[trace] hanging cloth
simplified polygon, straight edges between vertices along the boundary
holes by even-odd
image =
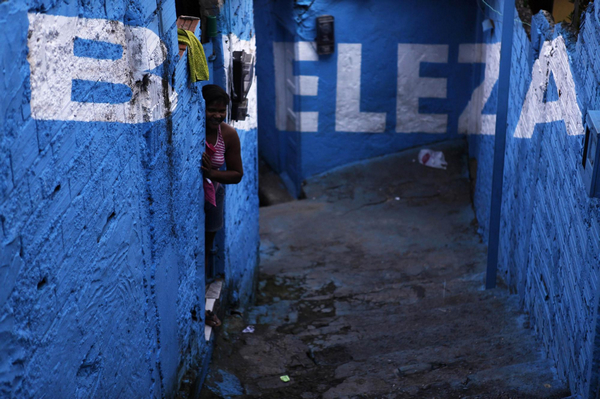
[[[192,82],[195,82],[205,80],[209,80],[209,70],[206,58],[202,44],[194,34],[193,32],[177,28],[178,38],[178,42],[188,45],[188,62],[190,73],[190,78]]]

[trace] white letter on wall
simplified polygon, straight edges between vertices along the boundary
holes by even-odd
[[[499,73],[500,49],[500,43],[487,44],[483,43],[476,44],[461,44],[459,47],[459,63],[485,63],[484,80],[473,92],[471,98],[466,107],[459,117],[458,133],[465,134],[474,134],[495,135],[496,114],[481,114],[484,108],[498,79]]]
[[[162,64],[166,57],[166,48],[155,33],[146,28],[128,26],[118,21],[72,17],[29,13],[28,57],[31,73],[31,106],[33,118],[45,120],[61,120],[133,123],[150,122],[165,118],[168,111],[173,111],[176,106],[176,94],[169,85],[170,110],[165,109],[165,97],[161,77],[146,72]],[[72,100],[72,83],[74,79],[127,85],[132,91],[131,101],[122,103],[78,102]],[[123,47],[121,59],[100,59],[74,56],[74,38],[112,43]]]
[[[275,89],[275,108],[276,128],[281,131],[292,130],[296,130],[295,115],[293,126],[288,126],[287,119],[287,111],[289,107],[286,90],[286,42],[273,42],[274,73]]]
[[[296,77],[296,95],[305,96],[318,96],[318,76],[301,75]],[[316,52],[316,43],[303,41],[299,42],[295,42],[295,61],[319,61],[318,55]],[[297,113],[301,132],[318,132],[318,122],[319,112],[315,111],[302,111]]]
[[[353,132],[368,132],[372,133],[385,131],[386,119],[386,113],[360,112],[361,66],[361,44],[351,44],[339,43],[338,49],[337,84],[336,107],[336,131]]]
[[[298,61],[319,61],[318,55],[316,51],[316,43],[314,42],[299,41],[294,43],[294,47],[295,59]]]
[[[446,98],[447,78],[421,78],[419,71],[421,62],[440,63],[448,63],[448,45],[398,44],[397,110],[397,117],[396,132],[407,133],[446,133],[448,116],[444,114],[419,114],[419,98]]]
[[[309,42],[273,42],[275,93],[275,110],[276,126],[279,131],[317,132],[319,112],[303,111],[298,112],[294,111],[294,95],[305,96],[316,96],[318,92],[318,76],[301,75],[293,76],[294,61],[319,61],[318,56],[315,50],[316,44]]]
[[[514,136],[520,138],[531,138],[536,124],[541,123],[546,123],[564,120],[568,135],[580,135],[584,133],[581,111],[577,102],[575,87],[571,71],[566,48],[563,37],[559,36],[551,42],[545,42],[540,53],[540,57],[535,61],[532,71],[532,81],[526,95]],[[550,71],[553,73],[559,97],[557,101],[543,102],[544,94],[549,81]]]

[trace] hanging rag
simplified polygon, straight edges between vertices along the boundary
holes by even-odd
[[[192,82],[204,80],[209,80],[209,70],[203,47],[201,43],[193,32],[177,28],[178,38],[178,42],[188,45],[188,62],[190,73],[190,78]]]
[[[213,183],[209,178],[203,178],[203,185],[205,196],[205,201],[216,207],[216,190],[218,187],[218,183]],[[214,146],[206,142],[206,152],[208,156],[212,158],[213,155],[216,151]]]

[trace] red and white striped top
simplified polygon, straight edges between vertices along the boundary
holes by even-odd
[[[211,161],[213,169],[219,169],[225,162],[225,153],[226,147],[221,133],[221,129],[219,124],[218,131],[217,140],[214,146],[216,152],[212,156]]]

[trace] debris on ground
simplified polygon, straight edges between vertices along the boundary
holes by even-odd
[[[441,169],[447,169],[448,164],[445,159],[444,155],[442,151],[435,151],[428,149],[421,149],[418,156],[419,163],[429,167]]]
[[[310,201],[297,201],[261,208],[260,221],[261,248],[258,288],[254,305],[244,312],[244,318],[227,318],[217,333],[211,366],[200,399],[228,398],[226,372],[236,377],[243,391],[242,399],[255,398],[280,399],[399,398],[559,399],[570,395],[566,382],[558,378],[552,360],[543,357],[542,343],[536,341],[526,315],[520,311],[519,298],[503,288],[483,290],[487,257],[486,247],[478,235],[471,201],[465,139],[429,146],[443,153],[450,163],[444,173],[435,173],[412,160],[417,152],[413,150],[346,167],[308,179],[304,189]],[[256,326],[253,334],[241,333],[249,325]],[[284,375],[291,376],[289,383],[279,379]]]

